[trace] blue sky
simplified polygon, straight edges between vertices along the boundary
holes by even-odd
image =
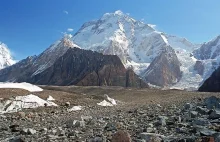
[[[18,60],[25,58],[30,55],[39,54],[57,40],[62,37],[62,32],[66,32],[68,28],[74,29],[73,33],[77,31],[83,23],[89,21],[100,18],[105,13],[120,10],[125,13],[129,13],[132,18],[139,20],[144,19],[144,22],[157,25],[158,30],[171,34],[185,37],[191,41],[197,43],[208,41],[220,34],[220,20],[219,16],[220,10],[219,6],[220,2],[219,0],[214,0],[210,1],[204,0],[1,0],[0,5],[0,41],[6,43],[13,53],[13,56]]]

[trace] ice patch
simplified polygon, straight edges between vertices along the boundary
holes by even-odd
[[[38,92],[43,91],[43,89],[35,85],[30,84],[25,82],[21,83],[8,83],[0,82],[0,88],[17,88],[27,90],[31,92]]]
[[[108,96],[109,95],[105,94],[104,97],[107,99],[102,101],[103,102],[97,103],[97,105],[102,106],[112,106],[117,105],[116,101]],[[107,101],[106,102],[106,100],[107,100]]]
[[[106,101],[106,100],[101,101],[103,102],[97,103],[97,105],[102,106],[113,106],[113,104],[111,104],[111,103]]]
[[[47,99],[47,101],[55,101],[55,99],[51,96],[50,95]]]
[[[77,111],[82,110],[83,107],[81,106],[74,106],[70,109],[68,109],[68,112]]]
[[[113,105],[117,105],[116,101],[108,96],[106,93],[105,95],[104,95],[109,102]]]
[[[43,106],[58,106],[58,105],[52,102],[48,101],[42,99],[37,96],[30,94],[31,95],[23,96],[17,96],[14,98],[12,98],[2,103],[0,103],[0,113],[7,113],[16,112],[21,110],[25,108],[27,109],[28,108],[35,108]]]

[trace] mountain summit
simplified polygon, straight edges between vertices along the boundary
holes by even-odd
[[[5,44],[1,42],[0,43],[0,69],[2,69],[9,66],[14,64],[15,62],[12,58],[11,54],[6,44]]]
[[[54,67],[61,68],[63,73],[70,70],[66,63],[69,60],[75,63],[76,59],[81,63],[90,65],[86,63],[96,64],[100,60],[94,60],[94,62],[88,62],[91,60],[74,54],[76,52],[84,55],[91,54],[92,59],[96,57],[92,52],[86,52],[86,50],[102,53],[96,56],[103,57],[99,59],[107,59],[106,55],[118,55],[116,56],[110,56],[113,58],[117,57],[125,68],[125,70],[122,66],[119,68],[125,71],[121,74],[126,78],[124,74],[130,69],[144,81],[151,84],[167,88],[182,89],[197,89],[212,73],[219,65],[220,58],[220,35],[208,43],[200,44],[195,44],[184,38],[167,34],[156,30],[151,24],[147,24],[141,21],[136,20],[121,11],[117,11],[113,13],[105,13],[100,19],[87,22],[73,35],[66,35],[60,40],[56,42],[38,56],[28,57],[27,59],[23,60],[11,67],[0,71],[0,81],[21,81],[26,80],[38,84],[40,81],[40,76],[47,80],[40,83],[47,83],[54,84],[58,82],[51,82],[52,78],[46,78],[51,75],[48,71],[52,72],[58,77],[58,72],[53,71]],[[93,68],[82,66],[86,71],[85,75],[91,80],[91,76],[86,75],[95,68]],[[68,78],[68,83],[64,82],[59,79],[60,84],[67,85],[72,78]],[[93,72],[92,80],[97,77],[97,70]],[[72,59],[72,55],[67,54],[67,51],[72,51],[70,52],[76,56]],[[94,67],[100,71],[105,65],[98,67]],[[108,62],[104,62],[101,64],[108,63],[110,67],[115,66]],[[80,49],[82,50],[70,50],[74,48]],[[84,84],[89,84],[88,80],[83,83]],[[136,75],[134,80],[139,80]],[[69,58],[65,58],[65,54],[69,56]],[[84,77],[82,72],[80,79]],[[81,64],[77,63],[75,64],[78,66]],[[70,77],[73,72],[67,76]]]
[[[113,13],[106,13],[98,20],[85,23],[73,37],[73,41],[77,44],[83,49],[91,50],[99,52],[104,54],[111,55],[117,55],[121,60],[125,67],[132,67],[136,74],[137,74],[146,81],[155,85],[162,86],[169,86],[175,84],[180,81],[184,84],[187,84],[183,87],[191,86],[184,80],[180,80],[185,76],[194,78],[194,74],[188,73],[193,63],[196,63],[191,56],[190,58],[190,53],[195,49],[199,47],[199,45],[190,42],[184,38],[169,35],[162,32],[156,31],[150,24],[146,24],[140,21],[134,19],[120,11],[117,11]],[[158,68],[158,61],[163,67]],[[158,70],[153,74],[148,71],[154,71]],[[163,56],[163,61],[158,59]],[[181,85],[177,85],[177,87],[182,87],[182,83]],[[199,81],[196,83],[198,88]],[[171,72],[176,72],[175,75]],[[152,74],[154,77],[154,79],[152,78]]]

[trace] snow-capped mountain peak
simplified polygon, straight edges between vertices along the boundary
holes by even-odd
[[[190,53],[201,45],[194,44],[190,42],[186,39],[175,36],[171,36],[164,33],[156,30],[154,25],[144,23],[143,21],[139,21],[132,18],[128,15],[119,10],[113,13],[107,13],[103,15],[100,19],[85,23],[76,34],[72,38],[74,42],[84,49],[96,51],[106,54],[117,55],[121,60],[123,64],[127,67],[132,67],[137,74],[144,78],[144,73],[155,58],[159,56],[164,52],[168,52],[172,50],[166,50],[168,46],[175,50],[170,54],[177,54],[178,59],[181,65],[181,71],[186,73],[187,78],[193,77],[195,73],[191,73],[191,69],[196,60],[190,57]],[[164,54],[167,59],[169,54]],[[183,84],[187,81],[182,80]],[[168,60],[167,63],[171,63]],[[198,84],[198,81],[195,83]]]
[[[12,58],[11,53],[6,44],[5,44],[1,42],[0,43],[0,69],[2,69],[6,67],[14,64],[15,62]]]
[[[194,56],[199,59],[201,60],[208,59],[214,59],[219,57],[220,59],[219,55],[220,57],[220,35],[218,36],[212,40],[208,42],[203,44],[201,47],[201,48],[198,49],[193,52]]]

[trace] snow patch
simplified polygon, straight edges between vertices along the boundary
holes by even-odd
[[[38,92],[43,91],[43,89],[35,85],[33,85],[29,83],[24,82],[22,83],[8,83],[0,82],[0,88],[17,88],[27,90],[31,92]]]
[[[55,99],[51,96],[50,95],[47,99],[47,101],[55,101]]]
[[[116,101],[108,96],[106,93],[105,95],[104,95],[109,102],[113,105],[117,105]]]
[[[111,98],[107,94],[104,95],[105,98],[106,100],[103,100],[102,102],[96,104],[100,106],[114,106],[114,105],[117,105],[117,103],[116,102],[115,99]],[[106,100],[108,100],[106,101]]]
[[[0,113],[8,113],[20,111],[20,110],[30,108],[34,108],[41,107],[46,105],[47,106],[58,106],[58,105],[52,102],[44,100],[35,95],[31,94],[30,95],[24,96],[17,96],[14,98],[12,98],[2,103],[0,103]]]
[[[164,41],[168,46],[169,44],[169,43],[167,39],[164,35],[161,34],[161,36]]]
[[[68,112],[77,111],[82,110],[83,107],[81,106],[74,106],[70,109],[68,109]]]
[[[111,104],[111,103],[106,101],[106,100],[101,101],[103,102],[97,103],[97,105],[102,106],[113,106],[113,104]]]
[[[148,26],[154,29],[156,28],[156,25],[152,24],[148,24]]]

